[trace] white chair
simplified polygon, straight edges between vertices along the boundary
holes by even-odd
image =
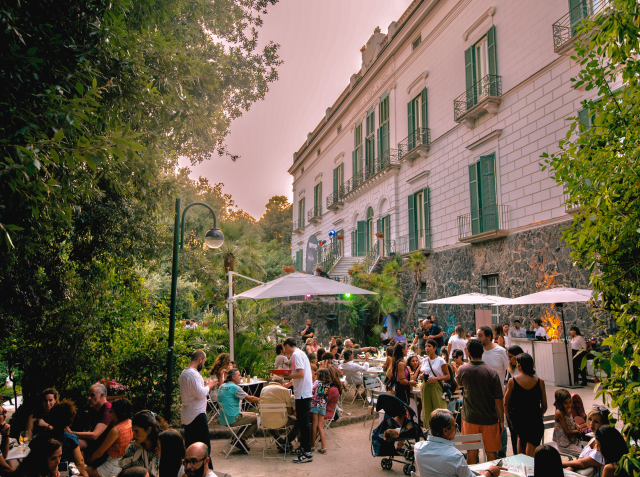
[[[225,461],[231,452],[239,444],[248,454],[248,450],[244,444],[241,439],[246,431],[250,426],[250,424],[248,425],[234,426],[229,424],[224,410],[223,406],[219,406],[220,416],[221,417],[220,421],[222,424],[223,418],[226,426],[231,433],[231,437],[228,442],[223,448],[221,452],[225,454]],[[225,450],[228,445],[229,449]]]
[[[487,455],[485,450],[483,441],[482,434],[472,434],[470,435],[456,435],[453,440],[455,446],[459,451],[463,452],[471,450],[482,450],[484,454],[485,462],[487,461]]]
[[[263,433],[265,441],[265,446],[263,449],[263,454],[262,461],[266,458],[280,458],[278,457],[266,457],[264,453],[276,443],[276,439],[266,431],[279,431],[285,435],[285,447],[283,460],[286,460],[286,453],[289,442],[288,439],[289,432],[292,430],[293,426],[287,426],[288,416],[287,408],[284,403],[272,404],[267,404],[259,403],[260,424],[260,428],[263,429]],[[264,426],[265,418],[267,414],[273,419],[279,419],[285,422],[284,426],[272,428]]]
[[[211,394],[207,398],[208,407],[209,409],[207,413],[208,423],[209,425],[214,419],[219,418],[220,413],[219,408],[219,403],[211,398]]]

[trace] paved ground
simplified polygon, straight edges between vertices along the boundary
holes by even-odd
[[[250,455],[240,455],[233,452],[226,461],[220,452],[226,441],[211,440],[214,469],[230,474],[234,477],[255,476],[293,475],[301,477],[326,477],[330,475],[347,475],[351,477],[392,476],[403,476],[401,464],[394,463],[391,471],[382,470],[380,463],[381,458],[372,457],[370,442],[371,419],[365,427],[361,422],[337,428],[333,431],[338,441],[340,448],[330,439],[327,444],[328,453],[324,455],[315,452],[313,462],[305,464],[293,464],[290,456],[283,460],[283,454],[268,453],[267,456],[279,456],[279,459],[262,459],[262,450],[265,442],[262,438],[251,445]],[[582,398],[585,408],[588,411],[594,403],[593,384],[588,387],[575,390]],[[554,414],[553,396],[557,388],[548,386],[547,393],[549,408],[547,414]],[[546,430],[545,441],[551,441],[552,430]],[[511,455],[509,443],[509,455]]]

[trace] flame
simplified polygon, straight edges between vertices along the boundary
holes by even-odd
[[[551,304],[549,308],[542,317],[543,325],[548,335],[550,340],[560,340],[560,332],[562,324],[561,320],[550,311],[555,308],[555,304]],[[545,290],[556,287],[556,276],[559,274],[555,271],[547,273],[545,270],[545,259],[544,257],[542,263],[533,260],[532,267],[534,269],[539,268],[538,272],[539,276],[538,281],[538,288]],[[555,259],[552,263],[556,263]]]
[[[546,310],[544,315],[542,318],[544,327],[549,337],[549,340],[560,340],[560,335],[561,321],[556,315],[552,314],[550,310]],[[550,308],[554,308],[554,304],[552,304]]]

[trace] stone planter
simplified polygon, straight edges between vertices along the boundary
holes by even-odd
[[[112,396],[107,396],[106,398],[107,402],[112,402],[119,399],[125,399],[126,397],[126,395],[114,395]]]

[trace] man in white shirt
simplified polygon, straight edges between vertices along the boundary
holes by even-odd
[[[309,360],[305,353],[296,347],[296,342],[294,338],[288,337],[283,343],[285,353],[291,361],[291,373],[287,376],[292,379],[294,389],[296,416],[300,431],[300,439],[299,456],[292,461],[295,463],[304,463],[311,462],[313,458],[311,451],[311,430],[309,420],[311,406],[312,390],[312,373]]]
[[[187,447],[196,442],[201,442],[205,444],[210,454],[210,443],[208,423],[206,418],[207,398],[211,389],[217,384],[217,379],[210,379],[205,383],[203,378],[200,374],[206,360],[206,354],[201,350],[196,350],[191,355],[191,361],[189,365],[181,374],[179,378],[181,401],[182,401],[181,414],[181,420],[184,427],[185,445]]]
[[[521,329],[521,324],[519,320],[515,319],[517,320],[514,320],[514,326],[511,330],[511,336],[515,338],[526,338],[526,330],[522,328]]]
[[[347,383],[355,385],[359,396],[362,397],[359,391],[360,386],[363,384],[363,379],[362,372],[369,370],[369,363],[365,361],[364,365],[359,365],[353,361],[353,349],[346,349],[343,354],[344,358],[344,362],[341,367]],[[367,360],[369,357],[369,353],[364,354]]]
[[[188,477],[217,477],[215,473],[211,470],[209,470],[210,464],[209,450],[205,444],[201,442],[198,442],[191,445],[186,449],[185,458],[183,462],[184,468],[184,474]]]
[[[539,338],[544,338],[544,340],[548,340],[549,338],[545,328],[542,325],[542,321],[543,320],[539,319],[534,320],[535,335],[536,339]]]
[[[380,338],[383,345],[388,345],[391,340],[391,338],[387,327],[385,326],[380,334]]]

